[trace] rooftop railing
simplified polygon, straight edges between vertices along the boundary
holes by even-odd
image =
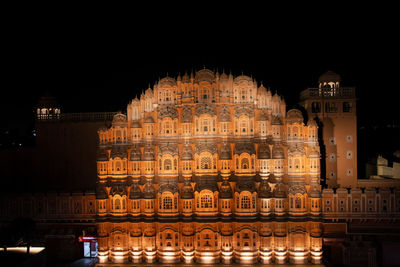
[[[311,98],[354,98],[355,96],[355,88],[353,87],[341,87],[337,88],[309,88],[305,90],[303,90],[300,94],[300,100],[303,100]]]
[[[108,121],[112,121],[114,116],[118,112],[90,112],[88,113],[63,113],[56,115],[47,114],[45,115],[39,115],[37,116],[37,120],[44,122],[50,121],[62,121],[83,122],[89,122]]]

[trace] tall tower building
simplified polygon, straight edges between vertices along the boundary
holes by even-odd
[[[328,71],[319,77],[318,88],[309,88],[301,92],[300,99],[300,104],[306,109],[309,119],[316,119],[319,123],[320,136],[323,138],[320,141],[322,164],[321,165],[321,178],[326,180],[327,187],[333,187],[337,186],[344,187],[354,187],[357,183],[357,127],[355,87],[343,87],[340,85],[341,77],[332,71]]]

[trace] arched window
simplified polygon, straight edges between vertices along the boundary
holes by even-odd
[[[300,209],[301,207],[301,197],[300,196],[296,196],[295,201],[295,207],[296,209]]]
[[[243,196],[241,200],[241,208],[244,209],[249,209],[250,207],[250,197],[248,196]]]
[[[116,198],[114,202],[114,209],[116,210],[120,210],[121,208],[121,203],[119,198]]]
[[[121,162],[118,160],[116,163],[116,171],[120,171],[121,169]]]
[[[202,195],[200,200],[201,208],[212,208],[212,202],[213,198],[212,196],[208,194],[203,194],[205,195]]]
[[[211,161],[210,157],[204,156],[206,157],[202,157],[201,160],[201,169],[211,169]]]
[[[165,159],[164,162],[164,170],[171,170],[172,168],[172,163],[170,159]]]
[[[163,198],[163,209],[172,209],[173,205],[172,207],[172,198],[169,196],[167,196]]]
[[[241,91],[241,100],[246,100],[247,98],[247,92],[246,88],[242,88]]]
[[[241,169],[249,169],[249,162],[247,158],[243,158],[241,161]]]
[[[172,133],[172,128],[171,130],[172,124],[168,121],[167,120],[164,124],[164,128],[165,134],[169,134]]]

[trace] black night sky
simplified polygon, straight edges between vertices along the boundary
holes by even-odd
[[[255,11],[253,19],[239,22],[234,15],[226,20],[216,21],[210,25],[187,15],[176,19],[169,25],[163,16],[154,27],[139,19],[126,18],[125,23],[110,23],[92,19],[74,23],[70,20],[57,19],[55,14],[50,20],[38,19],[8,28],[4,42],[8,48],[3,51],[5,69],[1,102],[1,135],[4,143],[5,133],[12,133],[19,138],[33,130],[33,108],[41,96],[47,92],[56,97],[62,108],[62,112],[124,111],[128,101],[166,75],[174,76],[203,68],[231,71],[235,75],[243,74],[251,75],[266,86],[284,96],[289,108],[296,105],[300,91],[308,87],[315,87],[319,76],[329,69],[341,74],[343,86],[355,86],[358,100],[359,141],[371,155],[381,151],[390,152],[400,148],[399,141],[395,137],[399,131],[400,123],[398,105],[399,44],[396,39],[394,19],[383,10],[379,10],[382,19],[371,16],[371,10],[344,9],[344,13],[331,13],[318,16],[316,12],[294,17],[289,21],[282,17],[271,19],[271,12],[258,15]],[[383,137],[383,142],[376,142],[375,137]],[[335,15],[335,19],[325,19]]]

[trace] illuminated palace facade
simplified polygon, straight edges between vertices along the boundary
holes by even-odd
[[[193,74],[175,78],[165,77],[128,104],[126,115],[119,113],[114,116],[111,127],[100,129],[97,162],[98,181],[96,192],[96,217],[99,265],[134,262],[189,263],[231,263],[321,263],[322,255],[321,187],[320,182],[320,149],[318,141],[318,127],[314,120],[304,121],[301,110],[293,109],[286,111],[285,100],[248,76],[234,77],[204,69]]]

